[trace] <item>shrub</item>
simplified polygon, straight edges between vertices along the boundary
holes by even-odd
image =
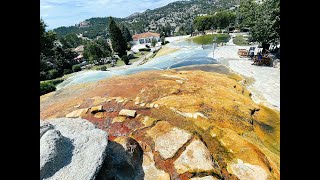
[[[40,74],[40,81],[47,80],[48,78],[48,73],[44,71],[41,71]]]
[[[64,73],[64,75],[69,74],[73,72],[71,69],[64,69],[63,75]]]
[[[40,96],[44,94],[47,94],[48,93],[56,90],[56,88],[52,82],[40,82]]]
[[[129,42],[127,45],[127,49],[126,50],[130,51],[132,47],[132,46]]]
[[[123,62],[124,60],[124,62],[127,66],[129,63],[129,59],[127,55],[123,55],[121,58]]]
[[[217,33],[222,33],[222,31],[220,30],[218,30]]]
[[[247,40],[242,37],[244,36],[239,35],[233,38],[233,43],[237,45],[241,45],[239,46],[244,45],[248,45],[248,41]]]
[[[72,68],[73,72],[77,72],[82,70],[81,69],[80,65],[73,65]]]
[[[58,77],[59,77],[59,73],[58,70],[54,69],[52,69],[48,71],[48,79],[54,79]]]
[[[169,42],[170,41],[165,41],[165,44],[168,44]]]
[[[62,80],[64,79],[54,79],[47,82],[54,84],[52,85],[56,85],[64,81]]]
[[[102,71],[106,71],[107,69],[107,67],[105,66],[101,66],[100,69]]]
[[[140,48],[139,51],[151,51],[151,49],[149,48]]]
[[[165,43],[163,42],[161,42],[161,45],[165,45]]]

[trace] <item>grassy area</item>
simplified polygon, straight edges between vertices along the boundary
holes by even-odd
[[[217,38],[216,42],[219,43],[224,42],[228,42],[228,41],[230,38],[231,37],[227,34],[209,34],[211,35],[198,36],[190,39],[187,41],[191,41],[195,43],[200,44],[206,45],[207,44],[212,44],[213,42],[213,40],[216,36]]]
[[[245,39],[244,39],[243,35],[237,35],[237,36],[233,38],[233,43],[240,46],[249,45],[249,42]]]
[[[134,54],[134,57],[130,59],[131,64],[132,63],[138,61],[143,55],[140,54],[140,52],[136,54]],[[100,65],[96,65],[91,68],[90,70],[101,70],[99,69],[103,66],[105,66],[108,68],[106,69],[111,68],[111,64],[110,63],[108,64]],[[116,67],[125,65],[124,61],[123,61],[119,59],[117,62],[117,64],[113,67]]]

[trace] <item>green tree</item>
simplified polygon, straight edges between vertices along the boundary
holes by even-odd
[[[155,46],[157,42],[155,38],[152,38],[151,44],[153,48],[154,46],[155,48]]]
[[[84,45],[84,50],[83,54],[84,58],[88,59],[91,63],[98,62],[100,63],[100,59],[103,58],[107,57],[111,55],[111,50],[109,46],[106,41],[107,40],[101,39],[97,39],[99,40],[94,40],[96,41],[86,43],[85,47]]]
[[[112,45],[112,47],[114,51],[119,53],[120,56],[125,55],[126,53],[127,46],[125,38],[122,36],[122,32],[121,31],[115,22],[112,18],[113,17],[110,17],[109,30],[110,37]]]
[[[120,25],[120,29],[122,33],[122,35],[126,41],[127,43],[133,40],[132,37],[131,33],[130,32],[126,26],[122,25],[121,27]]]
[[[249,0],[244,0],[240,5],[241,23],[242,27],[249,27],[251,31],[252,40],[264,44],[268,47],[268,44],[276,44],[280,42],[280,0],[266,0],[260,5],[253,2]],[[249,5],[252,5],[250,9]]]
[[[123,60],[125,64],[128,65],[129,63],[129,59],[127,55],[123,55],[121,58],[122,62]]]
[[[230,24],[235,22],[236,17],[235,13],[227,11],[220,11],[213,15],[203,16],[199,16],[194,19],[193,23],[198,31],[202,31],[211,29],[212,28],[225,28],[230,25]]]
[[[237,14],[238,18],[239,24],[241,28],[246,27],[253,27],[257,19],[258,8],[258,4],[253,0],[241,0],[240,3],[239,9]]]
[[[56,34],[52,31],[46,32],[45,29],[46,25],[42,19],[40,19],[40,53],[41,53],[46,56],[49,56],[53,54],[52,48],[54,47],[54,42],[57,38],[56,39]]]
[[[84,41],[80,38],[78,38],[78,36],[74,33],[70,33],[65,36],[59,39],[62,44],[64,47],[65,48],[74,48],[82,44],[83,42]]]
[[[40,79],[43,80],[51,79],[59,77],[63,75],[65,69],[71,69],[72,65],[76,63],[73,59],[77,55],[69,49],[65,49],[57,44],[57,40],[56,33],[52,31],[45,32],[45,28],[46,26],[42,19],[40,19]]]

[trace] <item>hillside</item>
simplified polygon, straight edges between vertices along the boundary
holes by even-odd
[[[101,36],[106,35],[106,29],[107,25],[109,22],[109,18],[103,17],[95,17],[86,20],[74,26],[64,27],[66,26],[59,27],[52,30],[55,31],[57,33],[58,37],[64,36],[70,33],[82,34],[84,36],[82,37],[87,37],[91,39],[93,39],[98,36]],[[121,18],[112,18],[117,22],[121,21]]]
[[[126,25],[128,27],[132,34],[140,33],[146,31],[152,31],[159,32],[168,31],[169,35],[178,34],[186,34],[190,32],[192,24],[193,19],[197,16],[204,14],[212,13],[219,9],[228,9],[237,3],[235,0],[193,0],[189,1],[180,1],[174,2],[162,7],[152,10],[148,9],[142,13],[135,13],[125,18],[114,18],[116,22]],[[81,34],[85,37],[92,39],[98,36],[104,36],[107,32],[106,28],[108,24],[108,17],[95,17],[83,21],[78,24],[74,26],[65,27],[61,27],[53,29],[59,37],[63,36],[69,33],[74,33]]]

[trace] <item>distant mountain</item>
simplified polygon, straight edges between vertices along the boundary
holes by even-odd
[[[96,18],[91,18],[86,20],[79,23],[74,26],[65,27],[65,26],[54,29],[52,30],[55,31],[57,33],[58,37],[64,36],[70,33],[82,34],[83,37],[87,37],[91,39],[93,39],[97,37],[98,36],[105,36],[107,31],[106,30],[107,26],[109,22],[109,18],[105,17],[94,17]],[[121,18],[112,18],[117,22],[121,21]]]
[[[170,31],[170,35],[175,35],[180,33],[185,34],[192,29],[191,28],[193,20],[196,16],[208,14],[213,13],[219,10],[232,8],[233,6],[237,4],[238,0],[193,0],[187,1],[178,1],[174,2],[162,7],[151,10],[149,9],[142,13],[135,13],[125,18],[114,18],[116,22],[124,25],[128,27],[132,34],[141,33],[146,31],[159,32],[163,32],[165,28]],[[59,35],[57,36],[63,36],[69,33],[74,33],[81,34],[85,37],[92,39],[98,36],[105,36],[107,33],[108,17],[100,17],[98,18],[91,18],[84,21],[74,26],[64,27],[60,27],[53,30]]]

